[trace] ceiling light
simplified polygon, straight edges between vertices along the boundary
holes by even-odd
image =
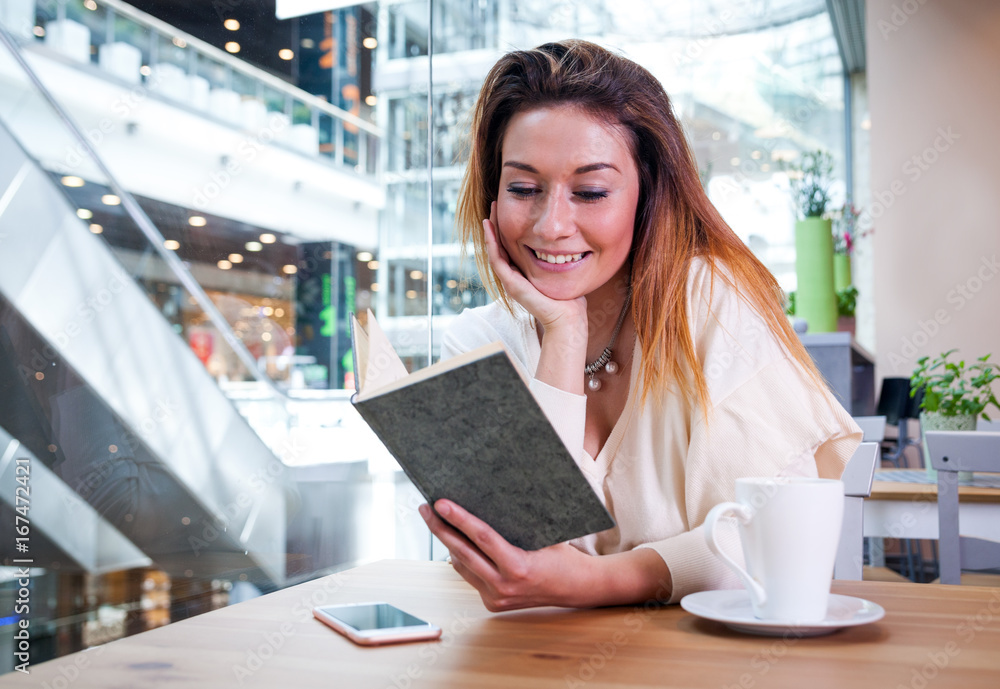
[[[151,67],[148,65],[143,65],[140,69],[140,74],[144,76],[150,76],[152,72]]]
[[[97,11],[97,4],[95,0],[84,0],[83,6],[87,9],[93,11]]]
[[[228,270],[232,268],[232,264],[229,260],[222,259],[217,262],[218,268],[222,270]]]
[[[93,216],[93,212],[88,209],[82,208],[77,210],[77,215],[80,219],[87,220],[91,219]]]
[[[370,49],[375,49],[378,44],[377,39],[373,37],[367,37],[363,39],[362,44],[365,48]]]
[[[449,279],[446,283],[447,287],[451,289],[455,289],[458,285],[457,281],[453,279]]]
[[[101,201],[106,205],[113,206],[121,204],[121,199],[117,195],[111,194],[106,194],[101,197]]]
[[[231,253],[228,258],[231,263],[236,264],[243,262],[244,258],[241,254],[237,253]]]
[[[270,306],[265,306],[263,307],[262,307],[261,311],[263,315],[268,317],[272,315],[274,311],[272,307]]]
[[[240,52],[240,44],[234,41],[226,42],[224,47],[227,52],[234,54]]]
[[[272,244],[276,242],[276,235],[269,233],[264,233],[259,236],[259,242],[263,244]]]
[[[177,240],[169,239],[164,241],[164,247],[169,250],[174,251],[178,250],[180,248],[180,244]]]
[[[188,224],[194,227],[203,227],[207,225],[207,221],[206,217],[194,215],[189,217]]]
[[[287,275],[292,275],[298,272],[298,268],[294,265],[289,264],[282,267],[282,271]]]
[[[356,259],[361,262],[366,262],[370,261],[374,258],[372,253],[367,251],[357,252]]]
[[[103,232],[103,228],[100,224],[92,223],[89,227],[90,231],[94,234],[100,234]]]
[[[316,44],[314,40],[310,38],[303,38],[300,42],[301,47],[305,49],[310,49],[314,48]]]
[[[374,292],[378,292],[379,290],[379,284],[377,283],[372,283],[370,287],[371,291]]]
[[[45,31],[44,27],[40,26],[35,26],[33,29],[33,34],[38,37],[45,37]]]
[[[267,342],[271,340],[272,338],[271,333],[267,332],[263,332],[261,336],[261,340]]]
[[[418,270],[414,270],[409,273],[410,278],[414,280],[419,280],[423,279],[424,275],[422,271]]]
[[[279,58],[286,61],[291,61],[294,57],[294,53],[291,49],[285,48],[280,50],[279,50],[278,54]]]
[[[373,271],[378,269],[379,263],[377,260],[372,260],[367,263],[367,266],[369,270],[373,270]]]
[[[261,251],[263,247],[261,243],[254,241],[250,241],[245,243],[245,250],[252,252],[257,252]]]
[[[738,157],[733,157],[730,162],[733,167],[738,166],[740,163],[740,158]]]
[[[414,290],[407,290],[405,294],[406,298],[409,299],[415,299],[417,296],[417,292]]]
[[[231,18],[225,20],[223,24],[225,28],[231,31],[236,31],[240,29],[240,24],[238,20]]]
[[[283,308],[279,307],[274,310],[274,314],[275,316],[280,318],[280,317],[284,316],[285,313]]]
[[[365,99],[365,103],[369,106],[374,107],[377,102],[377,97],[374,95],[368,95]]]
[[[62,177],[61,182],[64,186],[76,188],[81,187],[85,185],[85,181],[81,178],[77,176],[70,176],[72,175]]]
[[[179,48],[186,48],[187,44],[184,39],[177,37],[172,38],[172,43]]]

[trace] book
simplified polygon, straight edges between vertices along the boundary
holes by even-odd
[[[522,375],[501,343],[496,342],[409,374],[372,314],[368,310],[365,328],[351,315],[351,328],[357,393],[351,398],[355,407],[430,505],[446,497],[484,521],[512,544],[530,551],[614,527],[615,523],[591,487],[531,393]]]

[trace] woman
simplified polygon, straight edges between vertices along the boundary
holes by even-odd
[[[461,313],[442,343],[445,357],[500,339],[531,378],[531,390],[618,525],[613,529],[533,552],[517,549],[463,508],[445,499],[420,509],[426,523],[450,551],[453,567],[478,590],[488,609],[496,611],[542,605],[586,607],[658,600],[674,602],[694,590],[740,586],[726,567],[707,550],[700,526],[711,506],[733,498],[734,480],[742,476],[802,475],[838,478],[862,436],[848,414],[832,397],[785,318],[777,282],[728,227],[704,194],[695,164],[662,85],[644,69],[589,42],[566,41],[505,55],[488,74],[473,115],[470,158],[459,201],[458,218],[462,240],[474,242],[480,274],[498,302]],[[734,527],[723,546],[739,558],[739,541]]]

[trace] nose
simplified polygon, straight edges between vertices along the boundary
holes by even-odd
[[[572,234],[574,225],[572,215],[572,207],[565,194],[557,193],[550,193],[545,195],[537,218],[534,225],[534,233],[543,240],[550,241],[566,237]]]

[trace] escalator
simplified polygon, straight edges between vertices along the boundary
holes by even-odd
[[[47,145],[77,146],[78,142],[47,98],[40,85],[21,73],[18,87],[0,95],[0,459],[0,484],[5,490],[0,506],[3,524],[15,522],[11,475],[14,463],[31,465],[30,516],[34,534],[26,552],[14,552],[11,538],[0,549],[3,565],[30,557],[35,568],[91,572],[150,565],[178,578],[237,578],[270,588],[284,584],[286,514],[290,492],[285,466],[246,423],[195,355],[100,237],[92,232],[51,173],[41,167],[33,155],[24,113],[48,112]],[[19,64],[9,50],[0,50],[3,74],[16,74]],[[100,160],[89,160],[91,178],[101,176]],[[99,180],[117,189],[114,179]]]

